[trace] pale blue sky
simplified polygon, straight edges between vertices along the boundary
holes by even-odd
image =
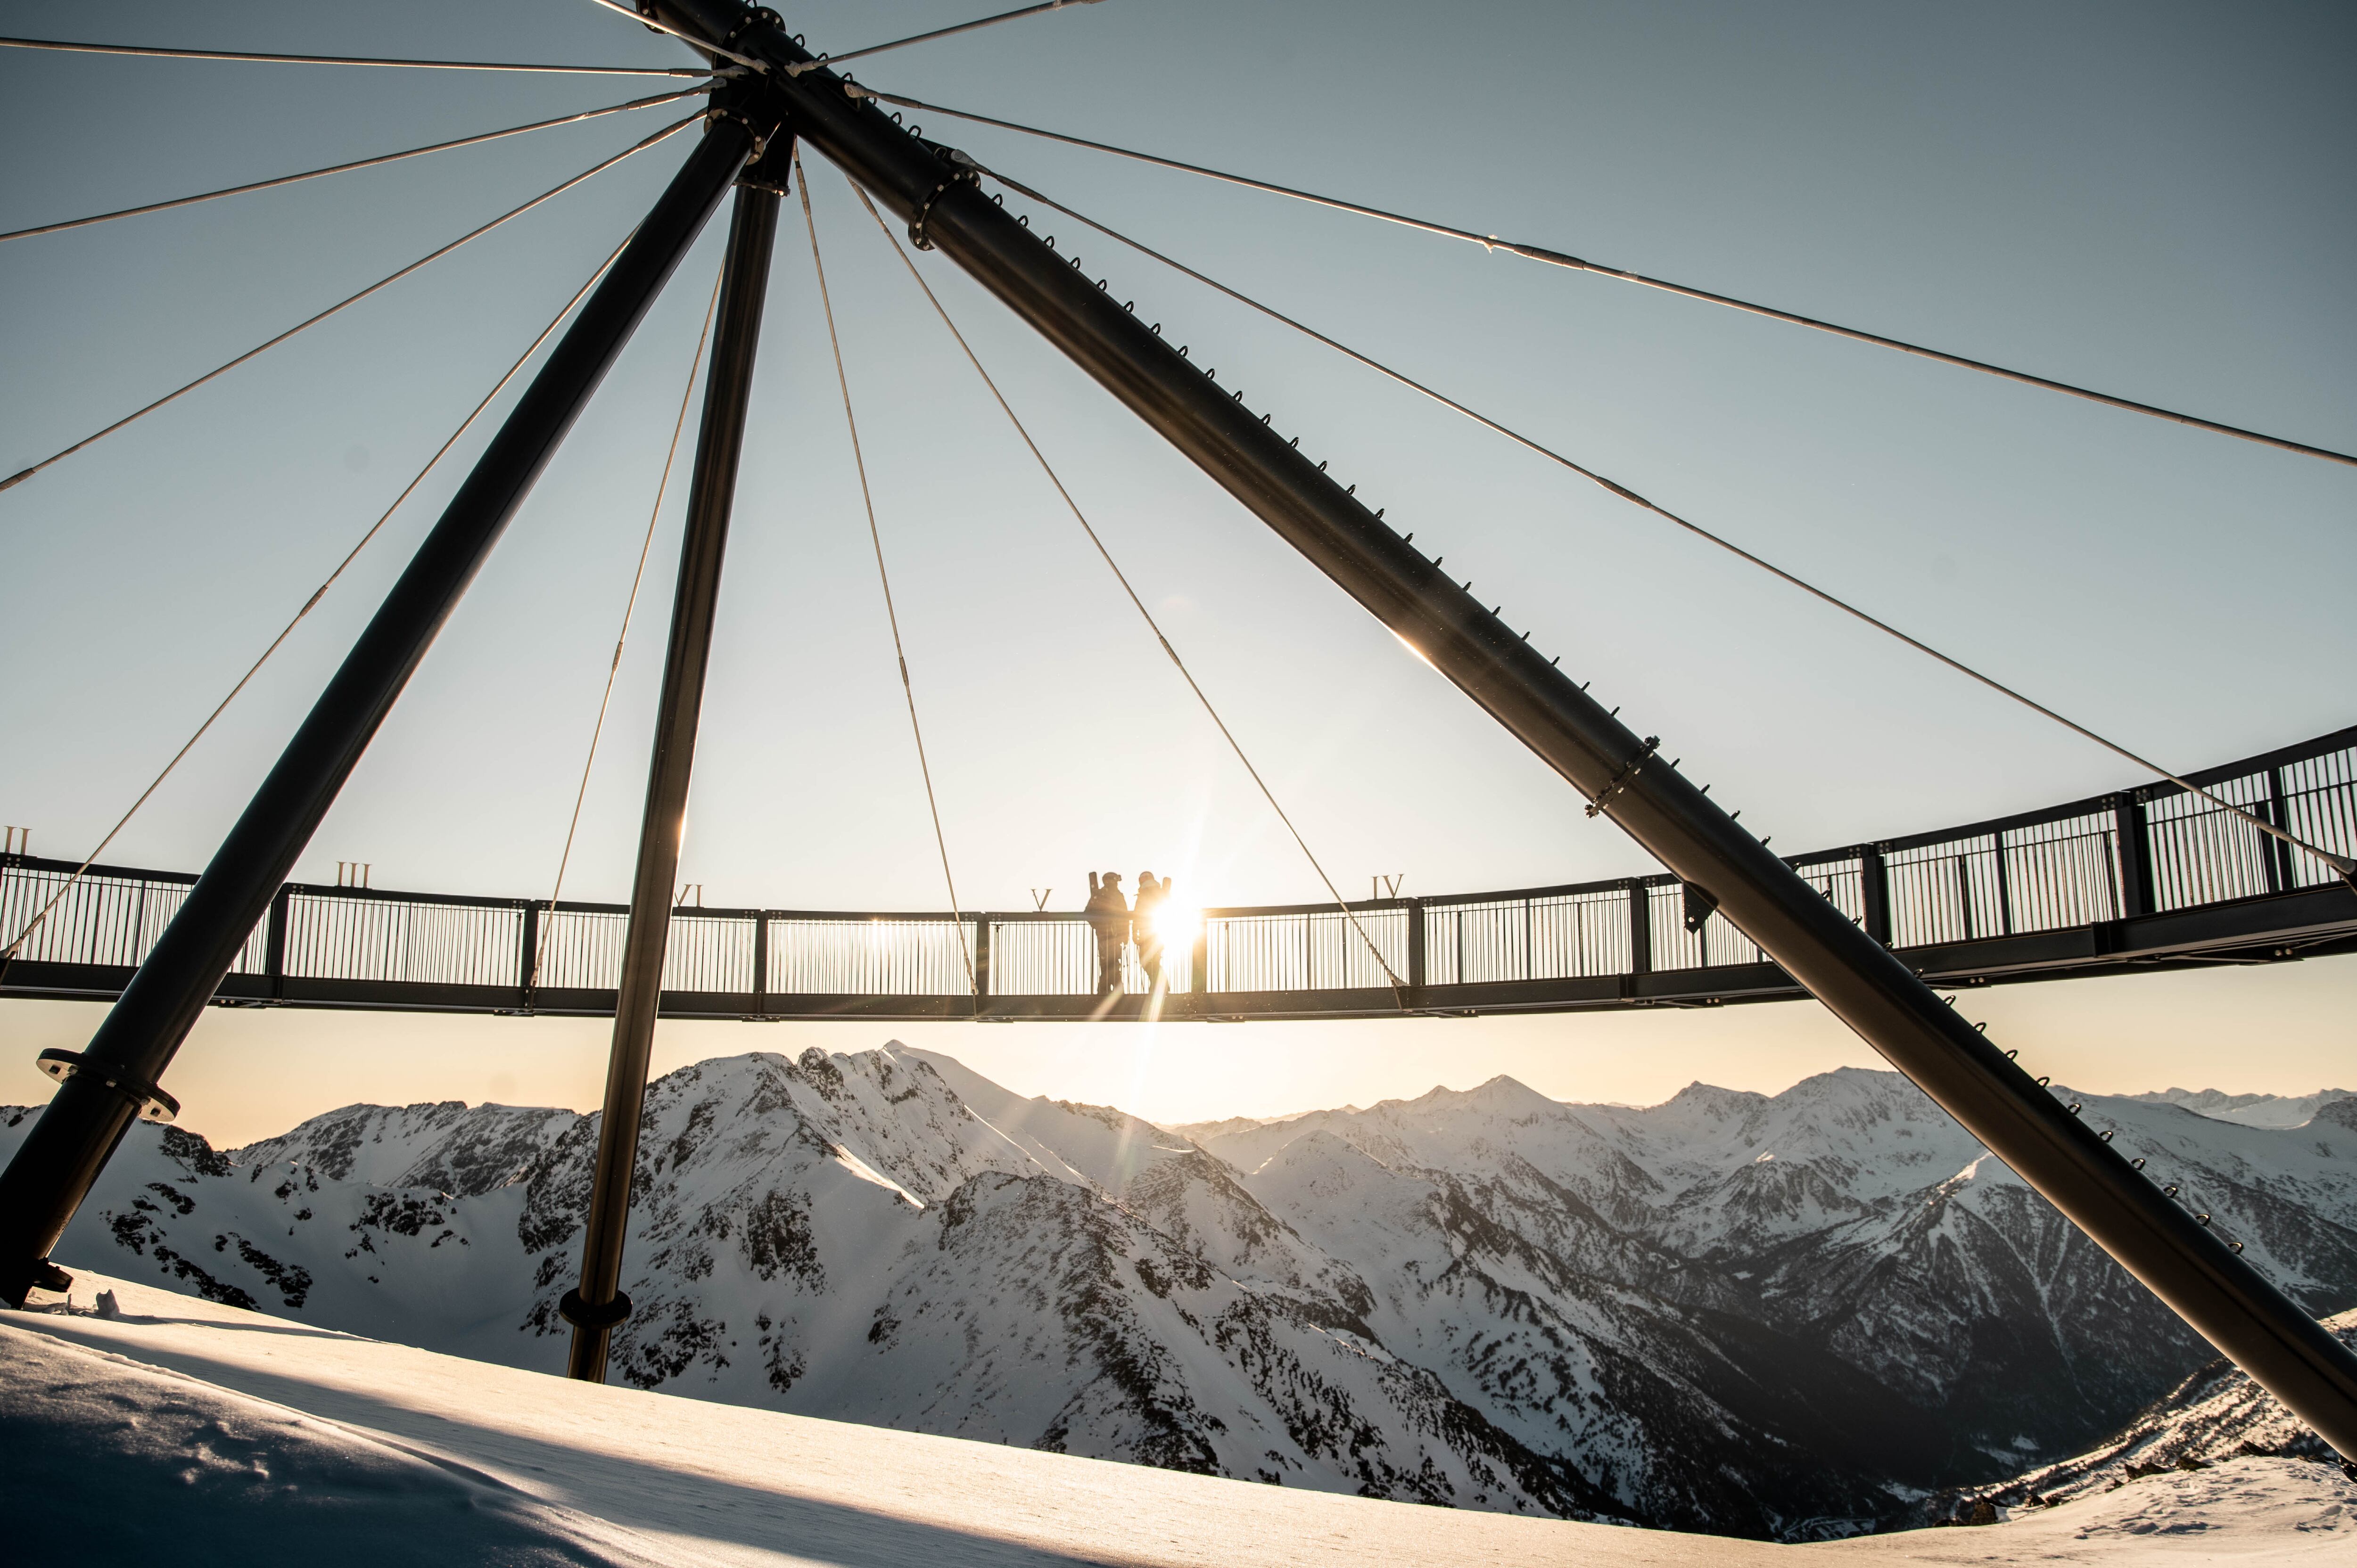
[[[2342,5],[1260,5],[1111,1],[865,63],[871,84],[1419,212],[2323,445],[2357,446],[2355,21]],[[2350,723],[2357,474],[1626,286],[945,121],[925,128],[1429,381],[2137,746],[2194,767]],[[0,498],[0,812],[49,854],[81,853],[651,198],[679,155],[651,153]],[[1458,420],[1103,242],[1063,242],[1433,549],[1792,851],[1983,816],[2131,781],[2118,763]],[[1074,898],[1084,867],[1154,865],[1215,903],[1311,898],[1317,887],[833,172],[814,191],[962,894],[970,906]],[[923,263],[1341,884],[1404,871],[1413,892],[1566,881],[1648,869],[1637,851],[1266,532],[943,263]],[[942,902],[797,210],[781,238],[683,875],[716,903],[909,908]],[[544,895],[720,237],[716,225],[683,270],[444,637],[296,874],[371,860],[378,886]],[[645,133],[663,110],[0,249],[0,469],[13,471]],[[659,91],[662,83],[0,54],[0,226],[13,229]],[[679,61],[675,47],[583,0],[400,4],[0,5],[5,32],[188,46],[619,63]],[[199,866],[462,469],[440,471],[109,857]],[[624,896],[677,511],[673,493],[568,891]],[[790,21],[837,51],[972,16],[973,5],[813,5]],[[2314,965],[2287,1033],[2330,1053],[2357,982]],[[1405,1050],[1399,1073],[1455,1079],[1527,1024]],[[2245,989],[2163,1009],[2190,1047],[2271,992]],[[2261,1047],[2241,1069],[2290,1090],[2312,1074]],[[1701,1044],[1688,1025],[1647,1022],[1663,1046]]]

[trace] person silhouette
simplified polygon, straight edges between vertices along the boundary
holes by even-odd
[[[1162,987],[1165,940],[1157,924],[1163,906],[1169,900],[1175,885],[1175,879],[1157,880],[1150,870],[1140,873],[1132,912],[1132,924],[1138,957],[1153,990]]]
[[[1117,995],[1123,991],[1122,961],[1124,948],[1129,938],[1132,920],[1130,908],[1121,889],[1121,875],[1118,872],[1089,873],[1091,894],[1085,908],[1088,922],[1095,932],[1098,961],[1098,994]]]

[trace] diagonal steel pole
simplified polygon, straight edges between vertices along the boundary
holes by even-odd
[[[59,1282],[48,1256],[133,1122],[167,1101],[156,1085],[444,624],[632,332],[744,165],[754,138],[740,120],[716,117],[479,459],[84,1051],[59,1064],[68,1075],[0,1179],[0,1298],[19,1306],[33,1285]]]
[[[2181,1316],[2348,1456],[2357,1460],[2357,1357],[2099,1137],[1902,964],[1598,704],[1305,456],[975,187],[970,164],[902,130],[871,102],[856,98],[770,18],[729,0],[654,0],[662,18],[766,62],[801,135],[906,220],[919,245],[941,250],[1254,512],[1691,886],[1705,890],[1744,933]]]
[[[558,1310],[574,1327],[566,1371],[577,1380],[604,1381],[612,1331],[630,1312],[630,1299],[619,1287],[678,863],[717,600],[778,219],[779,197],[772,186],[747,183],[737,188],[693,473],[629,916],[579,1284],[563,1297]],[[780,132],[761,160],[761,168],[783,170],[788,134]]]

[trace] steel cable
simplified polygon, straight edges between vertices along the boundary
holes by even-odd
[[[12,488],[66,457],[122,429],[300,333],[619,163],[654,145],[705,118],[699,114],[677,122],[403,267],[240,355],[75,443],[0,481],[0,492]]]
[[[83,861],[0,954],[0,977],[23,945],[72,888],[80,883],[98,859],[281,647],[441,460],[611,267],[629,241],[627,234],[470,412],[358,541]]]
[[[925,747],[875,510],[834,314],[807,188],[807,178],[797,148],[794,155],[796,183],[805,218],[850,438],[896,656],[953,919],[962,920],[945,837]],[[981,991],[972,951],[961,931],[959,946],[973,993],[978,998]]]
[[[653,503],[630,585],[580,779],[548,907],[550,918],[540,923],[531,972],[524,988],[528,998],[538,984],[558,902],[566,875],[589,782],[649,556],[703,359],[726,272],[725,266],[716,280],[699,335]]]
[[[2145,770],[2233,814],[2257,830],[2319,859],[2357,887],[2357,862],[2308,842],[2122,746],[1810,582],[1463,403],[1180,262],[1004,175],[978,165],[974,166],[998,182],[1287,327],[1594,483],[1612,494],[1716,546],[2066,728]]]
[[[678,91],[359,160],[145,205],[0,233],[0,242],[73,230],[128,217],[163,211],[229,197],[277,188],[328,176],[385,165],[436,152],[483,144],[534,131],[673,102],[715,90],[710,83]]]
[[[846,83],[852,94],[946,115],[1163,167],[1469,242],[1552,265],[1589,273],[1862,342],[2199,429],[2356,467],[2356,456],[2221,423],[1770,306],[1589,261],[1543,247],[1518,242],[1207,167]]]
[[[1403,1012],[1408,1010],[1405,985],[1367,932],[1225,722],[1159,627],[1151,613],[958,328],[856,180],[846,180],[1014,426],[1146,624],[1312,867],[1342,915],[1383,972]]]
[[[1049,0],[1015,10],[833,56],[822,55],[813,60],[785,67],[787,76],[798,76],[810,70],[833,67],[841,63],[993,26],[997,24],[1080,5],[1097,4],[1100,0]]]
[[[357,57],[333,57],[123,46],[60,40],[0,38],[0,47],[122,56],[267,63],[284,63],[543,74],[666,76],[687,77],[719,74],[707,68],[670,67],[560,66],[537,64]]]
[[[686,32],[631,6],[619,4],[617,0],[591,0],[592,4],[638,21],[647,28],[670,36],[716,57],[727,59],[757,73],[766,74],[770,68],[766,61],[729,50],[720,45]]]

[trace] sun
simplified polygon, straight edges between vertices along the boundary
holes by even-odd
[[[1176,903],[1168,903],[1152,912],[1151,920],[1153,933],[1168,946],[1175,946],[1189,941],[1201,924],[1201,914],[1199,908]]]

